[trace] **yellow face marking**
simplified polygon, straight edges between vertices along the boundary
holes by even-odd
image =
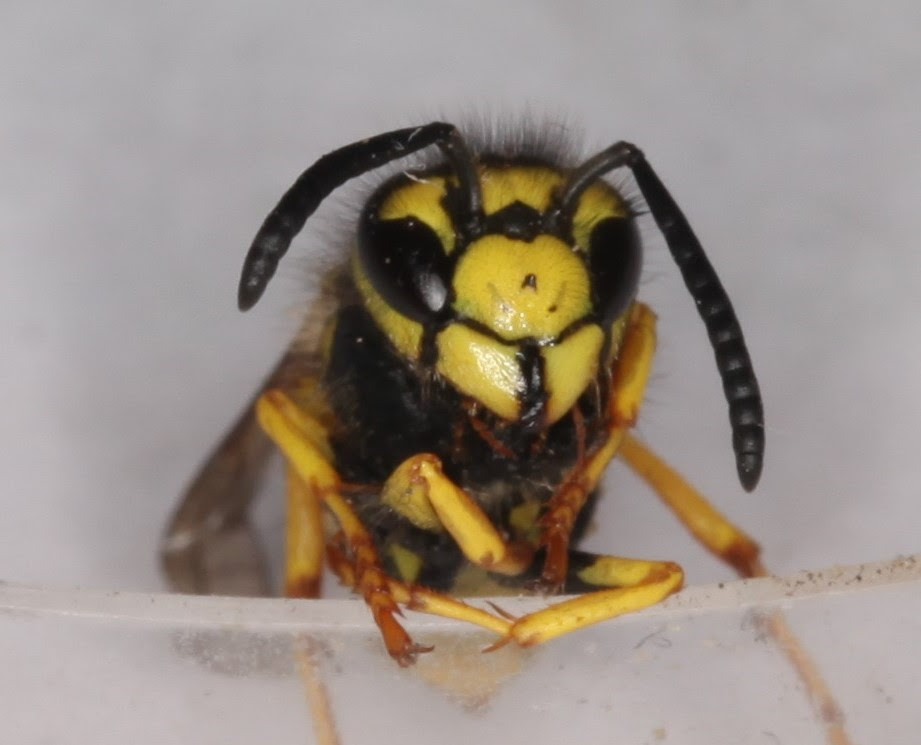
[[[518,396],[525,387],[516,357],[517,347],[504,344],[460,324],[454,324],[442,331],[437,338],[438,356],[437,371],[454,385],[457,389],[480,402],[499,416],[511,420],[517,418],[519,410]]]
[[[598,371],[599,357],[604,338],[601,328],[595,325],[587,325],[558,344],[544,349],[542,353],[545,361],[545,378],[548,395],[547,408],[547,423],[552,423],[563,417],[572,407],[594,378]]]
[[[356,252],[353,256],[353,275],[364,302],[379,328],[383,330],[396,348],[405,357],[412,360],[419,359],[423,329],[420,324],[399,313],[383,300],[365,274]]]
[[[516,201],[520,201],[542,212],[549,208],[553,192],[563,184],[563,178],[560,172],[549,168],[536,166],[529,167],[516,166],[512,167],[486,167],[481,170],[481,184],[484,210],[487,215],[498,211]]]
[[[389,220],[413,217],[426,224],[436,233],[448,254],[454,249],[455,235],[453,222],[443,205],[443,200],[446,193],[446,180],[442,177],[424,177],[395,189],[384,199],[378,210],[378,217],[383,220]]]
[[[584,264],[566,244],[553,236],[541,235],[529,243],[496,235],[488,235],[471,243],[456,267],[453,285],[456,297],[454,308],[461,315],[474,320],[495,331],[500,337],[510,340],[529,337],[546,340],[555,338],[568,326],[591,310],[590,280]]]
[[[589,246],[591,232],[599,221],[612,217],[625,218],[630,216],[630,211],[626,202],[609,185],[602,183],[596,183],[586,189],[579,200],[577,208],[573,217],[573,236],[578,246],[587,252]]]

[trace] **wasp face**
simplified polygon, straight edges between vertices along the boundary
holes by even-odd
[[[541,166],[486,162],[477,167],[479,213],[465,215],[464,206],[470,203],[449,173],[403,175],[387,184],[371,199],[362,217],[354,273],[368,309],[398,350],[408,359],[431,368],[462,393],[479,402],[501,418],[539,428],[550,425],[567,413],[598,374],[604,357],[616,350],[623,317],[635,295],[641,261],[640,245],[630,211],[620,194],[600,181],[587,188],[573,205],[561,210],[558,196],[568,177],[559,169]]]

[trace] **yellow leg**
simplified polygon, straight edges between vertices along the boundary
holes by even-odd
[[[324,549],[324,536],[321,503],[317,492],[309,487],[292,466],[287,466],[287,495],[285,593],[289,597],[315,598],[320,596]]]
[[[618,453],[632,469],[648,483],[702,545],[730,565],[743,577],[762,577],[771,575],[760,560],[758,544],[741,529],[733,524],[714,507],[678,473],[636,438],[627,434]],[[793,632],[782,612],[777,610],[768,613],[763,622],[800,677],[825,727],[827,742],[831,745],[850,745],[851,741],[843,726],[843,714],[834,696],[817,667]]]
[[[631,435],[625,435],[618,453],[633,470],[650,485],[698,541],[714,554],[732,566],[743,577],[765,576],[766,572],[759,559],[759,545],[742,530],[734,525],[717,510],[679,474],[641,442]]]
[[[585,581],[596,584],[617,586],[612,589],[600,590],[570,599],[520,618],[513,623],[506,639],[513,640],[523,646],[532,646],[584,627],[653,605],[680,589],[683,581],[683,572],[679,566],[671,562],[650,561],[607,556],[598,558],[595,563],[583,571]]]
[[[511,626],[510,620],[467,604],[450,596],[420,586],[407,584],[388,576],[388,586],[395,599],[401,604],[411,610],[474,624],[503,636],[507,635]],[[355,587],[355,573],[354,564],[346,557],[337,543],[333,542],[327,548],[327,556],[330,567],[337,575],[344,585]]]
[[[399,612],[398,602],[412,609],[474,623],[504,635],[510,627],[509,621],[442,595],[398,582],[385,573],[379,560],[372,538],[347,500],[342,496],[340,479],[328,456],[329,448],[323,426],[298,408],[296,404],[281,391],[271,389],[261,396],[256,407],[259,422],[269,436],[282,450],[297,478],[289,494],[297,504],[302,502],[299,490],[303,485],[308,493],[307,498],[323,503],[332,513],[341,527],[343,543],[348,552],[348,557],[334,545],[328,546],[331,567],[365,599],[380,630],[389,653],[401,666],[412,664],[418,654],[431,649],[414,643],[395,617]]]
[[[542,545],[546,547],[547,555],[540,582],[542,589],[555,591],[562,587],[569,569],[569,541],[574,523],[588,496],[596,487],[608,464],[629,438],[627,431],[634,425],[644,396],[656,345],[655,315],[646,305],[635,304],[619,352],[612,380],[609,429],[605,441],[574,469],[554,495],[542,520]],[[514,622],[507,638],[525,646],[537,644],[592,624],[653,605],[681,588],[683,577],[682,569],[672,562],[650,561],[617,557],[600,557],[576,575],[584,582],[612,588],[588,593],[521,618]]]
[[[643,399],[656,345],[656,316],[648,306],[637,302],[634,307],[624,335],[612,381],[609,431],[605,440],[584,462],[577,465],[552,497],[542,521],[541,545],[546,548],[546,560],[539,583],[541,589],[549,593],[557,592],[562,586],[567,573],[570,536],[575,522],[589,495],[596,487],[608,464],[618,451],[627,430],[634,425]]]
[[[269,390],[261,396],[256,407],[259,422],[285,455],[290,465],[311,492],[331,510],[341,526],[356,568],[355,589],[364,597],[382,634],[389,653],[402,665],[411,664],[417,654],[424,650],[416,645],[395,618],[399,611],[396,602],[388,589],[386,576],[382,569],[370,536],[340,492],[340,480],[328,457],[329,448],[322,425],[299,409],[294,402],[279,390]]]
[[[470,562],[487,570],[514,576],[520,574],[528,568],[533,557],[533,549],[524,543],[507,543],[478,504],[465,492],[444,475],[440,461],[435,455],[422,453],[411,457],[397,467],[382,489],[381,500],[421,529],[437,532],[447,531]]]

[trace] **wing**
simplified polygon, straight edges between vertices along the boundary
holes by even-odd
[[[296,343],[284,356],[207,459],[184,493],[165,531],[160,550],[161,564],[171,589],[182,593],[237,595],[266,595],[270,593],[267,562],[248,512],[276,449],[259,426],[254,413],[254,401],[264,389],[301,376],[309,361],[295,349]]]
[[[313,305],[300,332],[227,433],[214,449],[186,490],[168,523],[160,547],[161,565],[171,590],[185,593],[259,596],[271,594],[267,558],[260,545],[250,517],[250,509],[276,448],[263,432],[255,417],[254,404],[260,394],[268,388],[282,388],[301,398],[307,388],[315,388],[324,364],[319,351],[324,325],[341,299],[328,286]]]

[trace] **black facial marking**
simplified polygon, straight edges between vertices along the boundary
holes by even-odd
[[[542,231],[543,216],[536,209],[519,201],[515,201],[498,211],[487,216],[485,224],[487,233],[503,235],[507,238],[529,242],[533,241]]]
[[[526,430],[539,431],[544,427],[546,414],[547,395],[545,385],[544,359],[540,353],[540,348],[535,344],[523,344],[517,354],[518,360],[525,386],[524,391],[520,394],[521,410],[519,420]]]

